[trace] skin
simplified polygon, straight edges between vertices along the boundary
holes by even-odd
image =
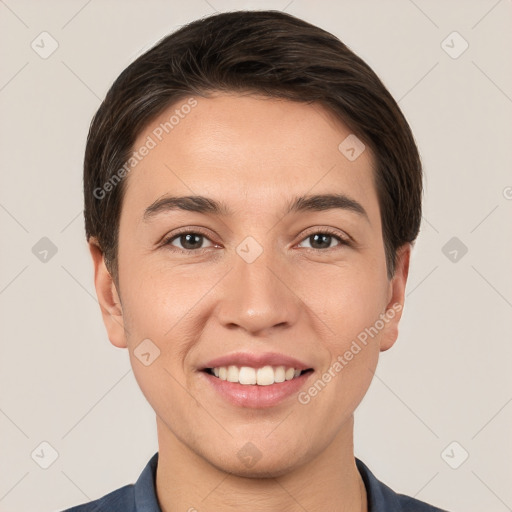
[[[379,206],[373,179],[373,156],[368,148],[352,163],[337,148],[351,131],[320,106],[257,96],[219,93],[209,98],[196,97],[198,105],[128,174],[119,230],[119,290],[114,283],[94,238],[89,244],[95,267],[95,286],[111,344],[129,350],[134,375],[156,415],[160,456],[156,476],[157,495],[163,511],[296,511],[367,510],[366,494],[353,455],[353,413],[368,389],[381,352],[390,348],[397,338],[400,312],[307,404],[300,404],[295,395],[272,408],[254,409],[233,406],[216,393],[197,368],[202,362],[240,350],[255,353],[275,351],[299,358],[315,370],[308,387],[331,367],[336,358],[346,352],[355,338],[395,304],[403,304],[411,248],[409,243],[400,248],[394,278],[387,279]],[[168,192],[174,195],[202,195],[226,203],[233,212],[232,217],[176,210],[161,213],[148,222],[143,220],[144,209]],[[335,192],[346,194],[363,205],[367,217],[344,208],[283,214],[294,196]],[[138,343],[148,338],[160,349],[160,356],[147,367],[133,355]],[[235,249],[249,235],[263,247],[263,254],[249,265]],[[200,227],[207,237],[194,240],[196,250],[178,237],[165,247],[159,241],[188,226],[193,234]],[[249,468],[236,455],[250,441],[262,454],[258,462]],[[169,108],[140,134],[134,148],[139,148],[158,125],[165,121],[182,102]],[[331,227],[339,237],[353,237],[352,245],[341,244],[335,237],[320,244],[309,237]]]

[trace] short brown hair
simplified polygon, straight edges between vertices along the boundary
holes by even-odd
[[[394,275],[397,249],[404,244],[416,240],[421,222],[422,174],[421,161],[411,130],[398,105],[371,68],[334,35],[291,15],[278,11],[237,11],[217,14],[192,22],[164,38],[125,69],[111,87],[92,121],[87,141],[84,165],[85,227],[87,240],[94,236],[104,254],[107,267],[117,283],[118,274],[117,255],[119,224],[125,180],[105,189],[130,157],[136,138],[152,120],[170,105],[192,94],[205,97],[212,92],[252,93],[300,102],[321,104],[336,116],[360,139],[371,148],[376,164],[374,176],[381,214],[388,278]]]

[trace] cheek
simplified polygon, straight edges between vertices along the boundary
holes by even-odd
[[[324,320],[341,351],[349,341],[356,338],[358,334],[374,324],[386,307],[386,299],[388,284],[384,271],[380,272],[366,266],[360,269],[352,267],[329,269],[315,279],[308,279],[304,281],[303,295],[308,306]],[[316,283],[316,285],[306,283]]]
[[[180,384],[187,386],[187,356],[197,341],[212,311],[211,297],[209,293],[225,272],[220,269],[198,272],[200,266],[174,265],[171,269],[167,263],[150,266],[146,263],[131,261],[132,271],[126,270],[123,304],[123,312],[129,350],[134,373],[141,389],[151,404],[161,395],[173,388],[175,397],[182,392]],[[158,356],[150,366],[146,367],[137,359],[140,354],[143,340],[150,340],[149,346]]]
[[[324,275],[322,281],[325,285],[320,292],[318,287],[310,287],[306,294],[310,308],[315,311],[329,329],[326,337],[317,339],[329,354],[329,359],[319,373],[318,377],[330,390],[324,395],[326,401],[320,400],[319,404],[337,403],[341,411],[352,411],[359,403],[368,389],[378,361],[380,351],[379,340],[384,331],[379,320],[386,306],[387,279],[383,272],[366,267],[360,271],[352,267],[331,272],[331,270]],[[323,384],[319,382],[316,388],[322,389]]]
[[[124,290],[123,312],[129,324],[128,326],[132,338],[154,336],[158,339],[165,339],[181,329],[192,312],[196,313],[201,311],[201,302],[211,288],[222,274],[216,271],[205,270],[198,273],[199,267],[191,268],[186,265],[150,264],[144,261],[137,262],[133,261],[126,269],[126,274],[123,278]]]

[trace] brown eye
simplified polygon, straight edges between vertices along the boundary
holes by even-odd
[[[310,245],[304,247],[314,249],[316,250],[329,249],[337,246],[341,246],[348,245],[348,242],[339,236],[329,232],[325,232],[316,232],[307,236],[299,246],[307,241]]]
[[[207,246],[214,246],[205,235],[199,233],[193,232],[185,232],[177,235],[167,240],[164,245],[172,246],[185,251],[191,251],[201,249],[206,247],[203,245],[204,241],[208,241],[210,245]]]

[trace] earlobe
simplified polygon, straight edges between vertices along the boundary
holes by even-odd
[[[96,292],[102,315],[109,339],[114,346],[121,348],[127,347],[124,325],[124,321],[121,302],[114,281],[105,264],[104,255],[96,239],[92,237],[88,243],[94,266],[94,279]]]
[[[382,334],[380,344],[380,350],[385,351],[393,346],[398,336],[399,328],[399,322],[401,318],[405,300],[405,291],[408,275],[411,250],[411,244],[407,243],[398,249],[397,254],[395,272],[393,277],[390,282],[389,300],[386,309],[387,324]]]

